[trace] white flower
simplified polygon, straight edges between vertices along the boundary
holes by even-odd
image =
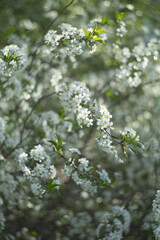
[[[28,153],[27,155],[24,151],[23,153],[21,153],[18,159],[19,163],[19,164],[23,164],[27,162],[28,160]]]
[[[71,148],[68,150],[72,153],[76,153],[80,155],[81,154],[79,150],[80,149],[75,148]]]
[[[48,178],[50,179],[54,179],[56,175],[56,169],[52,164],[49,168]]]
[[[134,137],[136,141],[139,141],[139,136],[136,136],[137,132],[136,134],[136,131],[131,128],[125,127],[124,131],[119,130],[121,131],[119,131],[122,136],[127,136],[131,138],[132,140]]]
[[[88,169],[89,161],[85,158],[81,158],[78,160],[80,164],[80,168],[83,172],[83,169],[86,171],[90,170]]]
[[[33,183],[32,185],[31,183],[31,187],[32,191],[34,194],[40,196],[41,198],[46,191],[42,186],[41,184],[37,183]]]
[[[126,25],[122,20],[121,22],[120,20],[119,25],[120,23],[119,28],[116,29],[116,35],[122,37],[127,33]]]
[[[60,71],[56,69],[54,69],[52,77],[50,81],[51,81],[51,85],[54,86],[58,86],[56,85],[60,82],[58,81],[62,79],[62,75]]]
[[[3,229],[5,228],[6,217],[5,219],[3,212],[0,212],[0,228]]]
[[[45,37],[45,41],[47,44],[51,44],[53,48],[54,47],[55,47],[59,45],[60,43],[60,41],[63,36],[64,35],[59,35],[58,36],[57,31],[51,30],[49,30]]]
[[[63,174],[69,177],[70,177],[73,170],[72,169],[69,165],[64,165],[64,168],[61,170]]]
[[[97,172],[99,175],[101,180],[103,180],[104,182],[108,181],[106,182],[111,183],[111,181],[108,175],[108,174],[104,168],[102,171],[103,172],[97,171]]]
[[[16,45],[8,45],[10,46],[6,46],[2,51],[5,57],[7,57],[8,61],[6,62],[5,60],[1,59],[0,60],[0,71],[1,75],[5,77],[9,77],[15,72],[19,72],[23,70],[27,67],[28,63],[28,60],[27,55],[23,49],[21,49]],[[13,58],[14,56],[14,59],[10,59]]]
[[[0,143],[2,143],[5,139],[5,135],[6,121],[2,118],[0,116]]]
[[[42,162],[46,157],[46,154],[44,148],[40,145],[36,146],[35,147],[35,148],[30,151],[30,157],[34,159],[36,161]]]
[[[93,54],[95,51],[96,53],[97,47],[97,45],[95,43],[92,47],[91,51],[88,53]]]

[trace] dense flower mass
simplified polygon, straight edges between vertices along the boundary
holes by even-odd
[[[86,87],[84,83],[77,82],[73,82],[68,88],[67,85],[63,83],[60,85],[59,85],[57,90],[59,94],[65,108],[69,111],[71,111],[76,114],[76,116],[78,123],[81,127],[85,124],[88,128],[89,127],[93,125],[93,120],[91,116],[91,111],[87,108],[87,104],[89,104],[91,95],[89,91]]]
[[[155,39],[151,39],[146,45],[146,43],[142,41],[141,43],[137,45],[131,50],[127,48],[121,48],[119,44],[115,44],[114,46],[116,54],[118,61],[120,61],[121,65],[116,74],[116,79],[121,82],[122,80],[126,80],[126,83],[131,87],[136,87],[140,85],[142,81],[145,70],[149,67],[150,61],[152,58],[155,62],[158,58],[159,52],[160,51],[159,44],[159,40]]]
[[[156,197],[153,201],[153,212],[155,223],[156,223],[154,227],[154,233],[157,240],[159,240],[160,238],[160,190],[158,190],[156,194]]]
[[[5,131],[6,123],[4,119],[0,118],[0,143],[2,143],[5,139]]]
[[[47,189],[47,184],[50,180],[52,184],[57,189],[59,189],[59,185],[60,185],[59,179],[55,179],[56,175],[56,170],[54,166],[51,163],[50,157],[47,155],[44,149],[41,145],[37,145],[39,146],[35,146],[35,148],[31,150],[29,156],[25,153],[24,152],[20,154],[18,161],[20,170],[22,171],[25,179],[31,183],[31,188],[33,193],[41,197],[43,196]],[[27,164],[32,166],[30,168],[26,165]]]
[[[159,125],[160,113],[160,58],[159,1],[143,0],[139,1],[101,0],[63,1],[42,0],[38,1],[4,1],[0,2],[0,158],[0,240],[126,240],[160,240],[160,164],[159,160],[160,152],[159,143],[160,129]]]
[[[98,239],[107,240],[121,240],[123,237],[123,232],[126,232],[126,234],[129,230],[130,221],[131,221],[129,212],[127,210],[123,209],[118,206],[113,206],[111,214],[110,212],[104,213],[101,217],[99,216],[101,220],[101,222],[98,226],[96,231]],[[104,233],[105,231],[105,235]]]
[[[85,35],[83,29],[78,29],[75,27],[73,27],[69,24],[63,23],[63,24],[59,26],[61,33],[57,35],[57,31],[51,30],[47,33],[45,39],[47,44],[50,44],[53,48],[58,46],[62,43],[65,42],[67,43],[65,48],[63,48],[64,53],[62,54],[66,53],[66,55],[71,56],[81,55],[83,52],[83,47],[84,45],[83,38]]]
[[[2,79],[4,78],[2,77],[11,77],[13,73],[20,70],[22,71],[27,65],[27,57],[26,53],[22,50],[16,45],[8,45],[10,46],[6,46],[3,50],[2,48],[1,52],[0,67]]]

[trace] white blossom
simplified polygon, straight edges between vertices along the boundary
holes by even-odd
[[[6,125],[6,121],[2,118],[0,116],[0,143],[2,143],[5,139],[5,133]]]

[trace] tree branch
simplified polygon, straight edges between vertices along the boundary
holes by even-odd
[[[44,38],[48,31],[55,22],[65,11],[71,4],[72,6],[72,3],[76,0],[71,0],[71,2],[66,5],[59,13],[50,23],[47,28],[46,28],[40,41],[37,45],[37,46],[34,52],[33,53],[32,57],[31,62],[28,68],[28,72],[30,75],[30,73],[32,66],[37,54],[37,52],[40,46],[43,44]]]
[[[20,133],[20,142],[22,139],[24,130],[25,130],[27,122],[30,117],[34,111],[41,101],[49,97],[54,94],[56,93],[54,92],[52,92],[46,95],[44,95],[40,98],[39,99],[35,104],[29,113],[24,120],[23,126]]]
[[[56,93],[54,92],[52,92],[46,95],[44,95],[41,97],[39,99],[35,104],[29,113],[24,120],[24,122],[22,128],[20,132],[20,139],[18,143],[17,143],[15,147],[14,147],[5,155],[3,156],[6,157],[7,157],[19,147],[23,143],[24,139],[28,138],[29,134],[26,138],[23,139],[23,134],[26,127],[28,121],[30,117],[34,111],[41,101],[49,97],[54,94]]]

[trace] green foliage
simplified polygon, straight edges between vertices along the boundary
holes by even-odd
[[[8,45],[14,44],[25,51],[28,55],[27,66],[24,71],[15,71],[6,77],[0,76],[0,118],[6,122],[6,127],[0,121],[0,180],[1,184],[0,195],[0,239],[5,240],[35,239],[40,240],[47,239],[54,240],[65,239],[82,240],[109,239],[109,233],[116,228],[116,224],[112,224],[115,218],[124,223],[122,216],[115,216],[111,211],[112,207],[118,205],[122,211],[129,210],[131,217],[130,230],[123,232],[123,240],[146,240],[156,239],[153,232],[159,225],[152,215],[152,205],[156,190],[160,188],[159,137],[160,133],[159,128],[160,111],[159,66],[160,62],[159,53],[159,33],[160,11],[159,0],[109,1],[99,0],[75,1],[63,11],[65,5],[72,1],[30,0],[18,1],[0,0],[0,60],[4,61],[0,70],[5,72],[12,68],[11,61],[18,63],[23,57],[19,54],[12,55],[9,50],[7,57],[3,52],[3,48]],[[95,138],[102,141],[103,129],[97,130],[97,123],[94,118],[93,126],[88,127],[83,123],[79,126],[76,113],[70,108],[63,105],[62,101],[51,95],[46,98],[41,98],[54,90],[58,74],[53,75],[56,70],[61,72],[63,77],[58,83],[65,83],[69,87],[76,81],[85,83],[91,94],[91,111],[96,112],[92,100],[96,99],[98,103],[106,106],[112,116],[114,129],[105,133],[110,136],[111,146],[118,152],[118,156],[125,162],[121,163],[109,153],[104,151],[98,146]],[[43,146],[52,163],[56,165],[56,173],[61,183],[61,191],[57,190],[60,186],[42,176],[44,170],[35,174],[35,179],[40,177],[40,183],[47,194],[39,198],[32,194],[29,171],[36,167],[38,161],[28,158],[28,169],[22,167],[23,171],[18,168],[19,154],[25,152],[30,156],[29,151],[39,144]],[[61,40],[59,45],[53,47],[46,45],[44,36],[47,29],[57,31],[54,40],[58,39],[60,31],[59,26],[63,23],[67,23],[84,31],[85,36],[77,40],[85,46],[85,44],[92,50],[93,45],[98,47],[96,54],[91,55],[88,48],[84,47],[82,55],[73,56],[69,48],[68,56],[65,51],[70,45],[74,38]],[[124,136],[118,132],[126,127],[135,129],[140,135],[140,141],[137,133],[133,138],[127,132]],[[112,183],[108,183],[106,179],[102,180],[98,172],[100,168],[105,169]],[[72,169],[72,173],[77,173],[79,178],[75,181],[69,170],[65,176],[62,172],[64,165]],[[98,187],[98,192],[90,191],[84,188],[85,181],[91,182],[91,187]],[[117,34],[117,29],[121,27],[121,23],[125,24],[127,32],[121,36]],[[89,167],[85,169],[79,162],[80,158],[89,160]],[[137,73],[141,82],[132,86],[129,81],[131,77],[133,81]],[[79,148],[81,155],[75,152],[71,154],[69,148]],[[96,234],[98,227],[104,220],[104,225],[101,229],[98,238]],[[101,216],[112,216],[110,221]],[[3,212],[6,220],[3,230]],[[89,105],[82,104],[82,107],[89,109]],[[103,39],[103,34],[107,38],[106,45]],[[157,46],[151,41],[153,39],[157,41]],[[153,60],[157,53],[157,61]],[[147,69],[143,66],[148,63]],[[110,227],[106,229],[106,224]]]
[[[120,21],[123,19],[126,14],[126,12],[119,12],[121,13],[116,12],[115,15],[117,20]]]
[[[52,179],[50,182],[49,180],[48,187],[48,191],[59,193],[61,192],[55,188],[60,186],[59,185],[52,182],[54,181]]]
[[[92,40],[97,41],[101,43],[105,44],[105,41],[102,40],[100,36],[100,34],[106,32],[106,31],[101,29],[97,30],[97,24],[95,21],[94,27],[92,32],[90,33],[85,29],[83,28],[84,31],[86,36],[85,37],[86,42],[90,48],[90,41]]]
[[[115,22],[105,16],[103,16],[102,19],[102,25],[104,25],[108,24],[108,25],[112,24],[113,26],[114,23]]]
[[[47,142],[49,142],[53,145],[56,151],[61,155],[62,155],[62,141],[61,137],[57,134],[56,133],[57,140],[51,140]]]

